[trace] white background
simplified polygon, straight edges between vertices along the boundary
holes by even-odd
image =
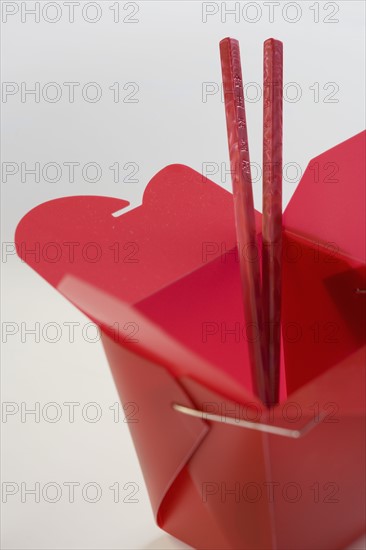
[[[34,9],[35,2],[2,2],[2,82],[18,85],[20,92],[2,97],[2,164],[13,162],[20,170],[2,180],[2,243],[12,243],[17,222],[34,206],[49,199],[76,194],[92,194],[124,197],[139,206],[143,191],[150,178],[166,164],[184,163],[201,172],[205,162],[218,169],[210,178],[230,189],[224,108],[219,90],[221,78],[218,42],[227,35],[240,40],[244,79],[248,84],[247,113],[252,163],[261,163],[262,103],[257,95],[262,79],[262,42],[271,36],[284,41],[284,81],[287,85],[284,108],[284,164],[289,166],[284,185],[284,206],[288,202],[309,159],[364,129],[364,1],[314,2],[240,2],[236,15],[226,14],[222,3],[180,2],[119,2],[119,21],[114,22],[116,2],[102,1],[88,8],[85,1],[75,6],[74,23],[70,22],[70,12],[65,2],[54,2],[43,12],[46,2],[40,2],[40,22],[25,10]],[[2,481],[18,484],[19,492],[9,498],[2,511],[2,544],[5,549],[154,549],[185,548],[182,544],[156,528],[126,422],[114,422],[113,404],[119,400],[100,344],[83,338],[82,329],[89,321],[15,256],[2,256],[2,327],[14,323],[19,330],[2,345],[2,401],[30,408],[40,402],[41,418],[38,424],[30,414],[23,423],[20,412],[2,419]],[[36,483],[56,482],[63,488],[61,500],[51,505],[42,496],[39,504],[29,494],[22,503],[20,486],[23,481],[29,489]],[[63,332],[59,341],[52,344],[41,336],[39,344],[21,329],[21,322],[25,328],[57,321]],[[21,165],[31,169],[37,161],[41,168],[53,161],[63,169],[58,182],[46,181],[56,175],[51,169],[37,184],[33,175],[22,173]],[[127,481],[139,484],[138,503],[114,502],[110,486],[119,482],[122,500],[130,492],[122,488]],[[82,499],[81,488],[88,482],[95,482],[103,489],[100,502],[93,504]],[[134,182],[114,182],[110,166],[119,162],[122,181],[131,169],[125,163],[134,163],[139,167]],[[103,413],[100,422],[90,423],[80,414],[83,405],[96,401]],[[96,82],[103,95],[98,102],[87,101],[80,92],[89,82]],[[44,404],[58,402],[63,415],[58,423],[48,422]],[[101,179],[91,184],[92,170],[83,178],[81,167],[90,162],[99,164]],[[41,90],[39,103],[30,95],[21,96],[22,81],[28,90],[38,82]],[[75,503],[69,503],[67,487],[62,483],[75,481],[81,484],[75,491]],[[74,423],[69,422],[66,402],[79,402]],[[66,82],[78,82],[74,103],[70,103]],[[70,343],[66,323],[79,322],[74,341]],[[44,86],[56,81],[62,94],[58,102],[51,102],[55,90]],[[261,209],[261,179],[254,186],[256,208]],[[72,183],[65,162],[79,162]],[[111,87],[117,81],[120,87],[121,101],[115,102]],[[127,94],[137,87],[136,103],[126,103]],[[234,8],[235,2],[226,2],[226,10]],[[203,96],[205,87],[213,92]],[[361,541],[353,548],[363,548]]]

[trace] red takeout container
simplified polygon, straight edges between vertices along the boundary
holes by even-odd
[[[242,309],[239,262],[236,241],[232,194],[184,165],[170,165],[156,174],[147,186],[142,205],[123,214],[128,203],[116,197],[82,196],[62,198],[41,204],[23,217],[16,231],[16,247],[21,258],[101,327],[103,342],[122,403],[135,402],[139,405],[138,421],[129,423],[158,526],[197,549],[315,549],[343,549],[365,531],[365,215],[364,132],[312,159],[284,214],[281,403],[269,411],[252,393],[247,341],[255,335],[245,321]],[[262,215],[256,212],[259,239]],[[39,255],[26,252],[38,248]]]

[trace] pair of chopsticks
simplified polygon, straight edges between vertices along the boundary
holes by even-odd
[[[220,50],[230,159],[234,200],[236,226],[246,324],[252,328],[252,336],[249,343],[249,353],[254,391],[267,406],[277,404],[279,397],[280,342],[281,300],[282,211],[282,151],[283,49],[281,41],[269,39],[264,42],[263,85],[263,164],[262,168],[263,190],[262,247],[259,251],[256,230],[244,95],[239,46],[238,41],[230,38],[226,38],[220,42]],[[260,267],[260,258],[262,262],[262,271]]]

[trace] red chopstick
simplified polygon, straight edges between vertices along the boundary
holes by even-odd
[[[264,403],[268,403],[270,398],[269,382],[266,376],[264,356],[265,350],[263,335],[263,326],[261,298],[260,266],[255,221],[249,153],[242,78],[239,46],[238,41],[230,38],[226,38],[220,42],[220,49],[229,149],[232,178],[236,226],[240,263],[245,318],[247,325],[251,325],[255,332],[253,339],[248,343],[254,391]]]
[[[282,138],[283,84],[283,43],[274,39],[269,39],[264,42],[263,79],[264,106],[263,111],[263,206],[262,229],[262,280],[265,339],[268,351],[267,364],[270,392],[270,403],[278,403],[279,395],[281,299],[282,228]]]

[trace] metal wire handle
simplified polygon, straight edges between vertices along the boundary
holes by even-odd
[[[223,423],[239,427],[258,431],[289,438],[297,439],[302,437],[311,431],[322,419],[325,415],[321,416],[316,420],[314,419],[309,422],[300,430],[294,429],[290,429],[257,422],[253,422],[245,420],[240,420],[233,418],[206,412],[194,409],[174,403],[173,405],[173,409],[181,413],[204,420]]]

